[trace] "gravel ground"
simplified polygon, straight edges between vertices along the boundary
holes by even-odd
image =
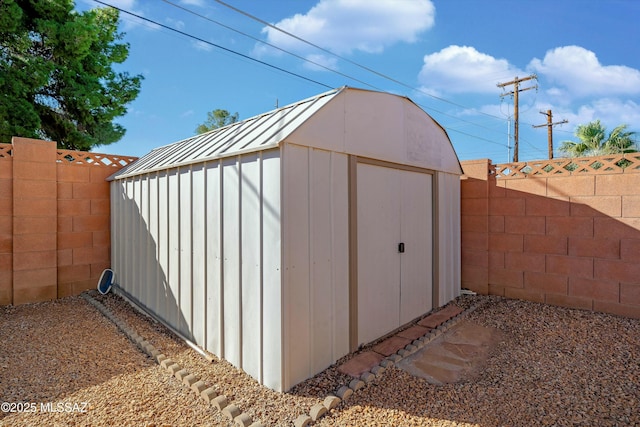
[[[461,297],[455,302],[464,308],[476,303],[482,303],[466,320],[499,329],[503,339],[494,349],[484,370],[474,378],[458,384],[435,386],[395,368],[390,369],[315,423],[319,426],[621,426],[640,425],[640,320],[493,297]],[[18,403],[36,403],[35,412],[0,412],[0,425],[126,425],[225,426],[231,424],[135,347],[117,328],[81,297],[72,297],[57,301],[13,307],[0,307],[0,402],[10,402],[18,410]],[[115,295],[95,297],[163,353],[216,389],[242,410],[267,426],[293,425],[293,421],[349,379],[332,367],[286,393],[277,393],[262,387],[244,373],[222,360],[208,362],[162,327],[137,312]],[[58,402],[71,411],[55,412],[41,410],[41,402],[58,409]]]

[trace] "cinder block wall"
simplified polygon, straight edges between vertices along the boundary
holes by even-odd
[[[627,157],[632,164],[624,168],[617,167],[611,158],[593,159],[579,164],[594,164],[597,159],[603,167],[583,167],[569,174],[563,167],[569,160],[532,162],[527,173],[520,173],[528,164],[492,165],[489,160],[461,162],[465,173],[461,180],[462,272],[462,286],[477,292],[605,312],[640,318],[640,155]]]
[[[109,185],[104,179],[135,159],[133,158],[56,149],[56,142],[13,137],[12,144],[0,144],[0,305],[18,304],[48,300],[76,294],[94,287],[103,269],[110,266],[110,234]]]

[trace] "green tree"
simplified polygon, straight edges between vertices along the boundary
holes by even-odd
[[[59,147],[87,151],[96,146],[120,141],[126,130],[112,120],[127,113],[126,105],[137,97],[143,76],[114,71],[113,64],[123,63],[128,56],[129,44],[119,42],[124,36],[117,31],[119,13],[113,8],[98,8],[79,13],[74,10],[73,0],[0,0],[0,142],[9,142],[12,136],[34,137],[57,141]]]
[[[199,125],[195,130],[196,134],[200,134],[234,123],[238,121],[238,113],[231,114],[229,111],[222,109],[217,109],[207,113],[207,119],[204,123]]]
[[[589,123],[577,126],[575,134],[579,141],[563,141],[559,150],[569,157],[573,157],[596,156],[622,153],[637,152],[637,147],[633,137],[637,132],[627,131],[628,125],[623,124],[617,127],[607,135],[606,129],[598,119]]]

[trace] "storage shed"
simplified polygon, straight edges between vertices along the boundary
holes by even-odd
[[[112,265],[119,285],[129,296],[208,351],[231,362],[268,387],[282,392],[319,372],[360,345],[376,339],[458,296],[460,287],[460,164],[445,130],[407,97],[345,87],[156,149],[111,177],[112,243]]]

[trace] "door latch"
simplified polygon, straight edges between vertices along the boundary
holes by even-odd
[[[398,244],[398,252],[400,253],[404,253],[405,251],[405,244],[402,242]]]

